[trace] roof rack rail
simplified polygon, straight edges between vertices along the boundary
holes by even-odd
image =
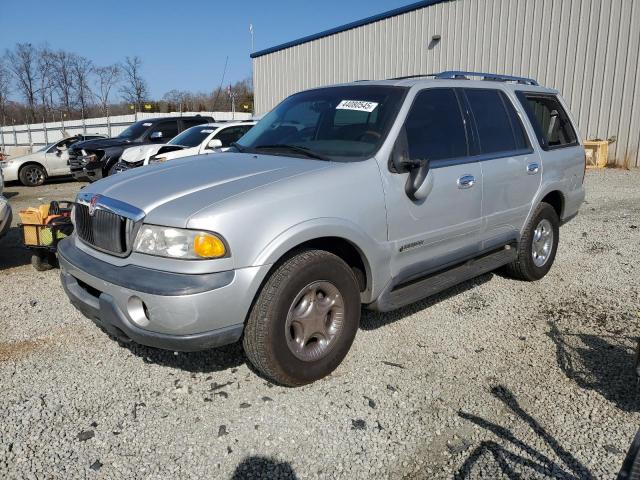
[[[416,75],[412,75],[397,77],[392,78],[389,80],[402,80],[415,78],[428,77],[435,77],[439,74],[414,74]]]
[[[478,72],[462,71],[446,71],[435,75],[435,78],[440,79],[470,79],[467,77],[482,77],[483,80],[490,81],[513,82],[521,84],[536,86],[539,85],[537,81],[530,78],[507,75],[499,74]]]

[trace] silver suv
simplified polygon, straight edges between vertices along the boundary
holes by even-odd
[[[362,306],[383,311],[399,308],[498,267],[517,279],[531,281],[543,278],[552,266],[557,249],[560,225],[575,216],[584,198],[585,155],[575,127],[559,94],[529,79],[468,72],[447,72],[434,76],[360,82],[310,90],[292,95],[270,112],[227,153],[200,156],[182,161],[137,169],[86,187],[78,196],[74,214],[76,234],[59,245],[62,282],[72,303],[103,329],[120,339],[177,351],[202,350],[242,340],[248,360],[268,378],[285,385],[302,385],[329,375],[345,358],[358,329]]]

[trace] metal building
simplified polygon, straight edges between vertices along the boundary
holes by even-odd
[[[288,95],[307,88],[362,79],[379,79],[449,70],[465,70],[504,73],[535,78],[542,84],[558,89],[569,103],[583,139],[616,139],[610,148],[610,156],[620,165],[640,167],[640,0],[425,0],[413,4],[252,54],[256,114],[265,113]]]

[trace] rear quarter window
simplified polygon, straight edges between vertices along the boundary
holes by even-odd
[[[563,106],[555,95],[518,91],[517,95],[524,108],[537,136],[541,147],[546,150],[574,146],[578,144],[578,138],[576,133]]]

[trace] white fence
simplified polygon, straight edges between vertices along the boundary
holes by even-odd
[[[193,112],[149,113],[144,113],[79,120],[73,120],[61,122],[52,122],[26,125],[4,126],[0,128],[0,150],[7,152],[11,148],[31,149],[58,141],[68,136],[79,134],[100,134],[108,136],[116,136],[135,121],[152,118],[175,116],[189,116],[196,115],[211,116],[217,121],[240,120],[246,120],[251,118],[251,114],[242,112]]]

